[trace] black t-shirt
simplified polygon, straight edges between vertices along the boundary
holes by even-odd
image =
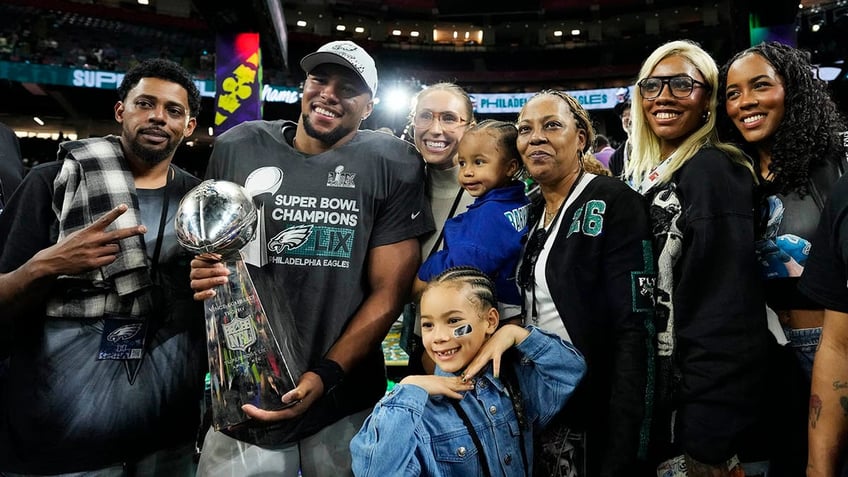
[[[812,239],[813,246],[798,287],[802,292],[828,309],[848,313],[848,219],[848,179],[844,174],[837,182],[825,207],[818,227]]]
[[[626,140],[611,154],[609,162],[609,167],[613,177],[619,177],[623,174],[625,166],[625,157],[627,154],[627,149],[629,146],[629,139]]]
[[[13,131],[5,125],[0,124],[0,212],[20,183],[24,173],[24,167],[22,162],[19,142]]]
[[[386,134],[361,129],[345,144],[314,155],[305,154],[294,148],[288,136],[294,133],[297,124],[286,121],[249,121],[236,126],[217,139],[207,171],[207,178],[231,181],[244,186],[258,204],[260,218],[254,239],[242,249],[252,279],[272,325],[294,330],[298,338],[291,342],[299,351],[293,360],[295,369],[313,367],[332,347],[371,292],[367,278],[368,260],[371,249],[424,235],[434,229],[424,191],[423,163],[412,145]],[[373,406],[385,391],[384,360],[380,346],[373,346],[359,364],[348,370],[342,383],[314,403],[300,417],[267,425],[250,427],[229,432],[233,437],[259,445],[274,445],[298,440],[314,433],[340,418]]]
[[[0,471],[43,474],[62,473],[94,469],[136,458],[152,451],[192,440],[197,430],[204,375],[207,367],[202,307],[193,300],[188,278],[191,254],[172,249],[163,251],[156,280],[164,298],[157,315],[147,317],[150,327],[145,354],[132,381],[133,367],[121,361],[97,360],[104,320],[68,320],[45,317],[43,309],[32,309],[25,319],[17,319],[13,325],[11,344],[2,352],[10,355],[8,372],[0,378]],[[53,244],[57,236],[58,222],[52,208],[53,181],[61,166],[60,161],[35,167],[27,176],[0,219],[0,274],[14,270],[40,250]],[[155,234],[159,228],[162,190],[140,193],[141,220]],[[199,181],[195,178],[177,169],[169,202],[169,222],[173,220],[179,198]],[[150,204],[145,195],[160,197],[158,204]]]
[[[820,310],[822,306],[801,293],[797,287],[812,247],[810,240],[820,220],[821,212],[833,186],[841,174],[840,162],[834,158],[811,165],[808,184],[809,192],[802,197],[796,192],[781,194],[775,184],[765,182],[758,187],[758,205],[760,209],[756,247],[758,260],[765,284],[766,301],[773,310],[805,309]]]

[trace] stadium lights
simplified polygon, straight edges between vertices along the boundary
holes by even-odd
[[[812,32],[816,32],[820,31],[822,27],[826,22],[825,13],[820,11],[816,11],[808,17],[808,23]]]
[[[392,111],[405,111],[409,109],[411,96],[408,90],[403,87],[397,86],[388,90],[386,94],[383,98],[383,101],[386,107]]]
[[[43,120],[36,116],[34,117],[33,118],[34,122],[36,122],[39,126],[43,126],[45,124]]]
[[[299,27],[305,27],[307,26],[307,22],[303,20],[298,20],[296,24]]]
[[[835,67],[817,67],[817,77],[825,81],[833,81],[839,76],[841,72],[841,68]]]

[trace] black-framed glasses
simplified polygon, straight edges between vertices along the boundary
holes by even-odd
[[[433,124],[434,120],[438,120],[442,128],[449,131],[455,130],[467,123],[467,120],[461,117],[455,113],[450,111],[440,112],[434,112],[426,110],[417,113],[413,118],[413,126],[420,129],[427,129]]]
[[[665,85],[668,85],[672,96],[679,99],[687,98],[691,95],[695,87],[701,87],[709,89],[709,86],[687,75],[679,75],[675,76],[656,76],[644,78],[637,83],[640,89],[640,93],[643,99],[655,99],[661,94]]]
[[[536,263],[547,239],[548,230],[541,228],[537,228],[529,237],[525,248],[521,265],[518,271],[516,281],[521,289],[528,289],[533,283],[533,276]]]

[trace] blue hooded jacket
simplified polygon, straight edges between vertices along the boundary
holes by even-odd
[[[464,213],[457,215],[446,221],[444,228],[444,249],[430,256],[422,265],[417,276],[423,281],[428,281],[449,268],[459,266],[473,266],[488,274],[495,282],[498,301],[511,305],[521,305],[521,296],[515,281],[516,268],[520,257],[524,238],[528,230],[528,221],[530,202],[524,192],[524,183],[514,182],[507,186],[491,190],[474,201]]]

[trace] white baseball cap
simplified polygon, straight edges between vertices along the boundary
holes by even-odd
[[[376,96],[378,80],[377,72],[374,60],[363,48],[351,41],[344,40],[331,42],[322,46],[316,51],[305,56],[300,62],[301,67],[308,73],[317,66],[328,63],[335,64],[352,69],[365,82],[371,93],[372,98]]]

